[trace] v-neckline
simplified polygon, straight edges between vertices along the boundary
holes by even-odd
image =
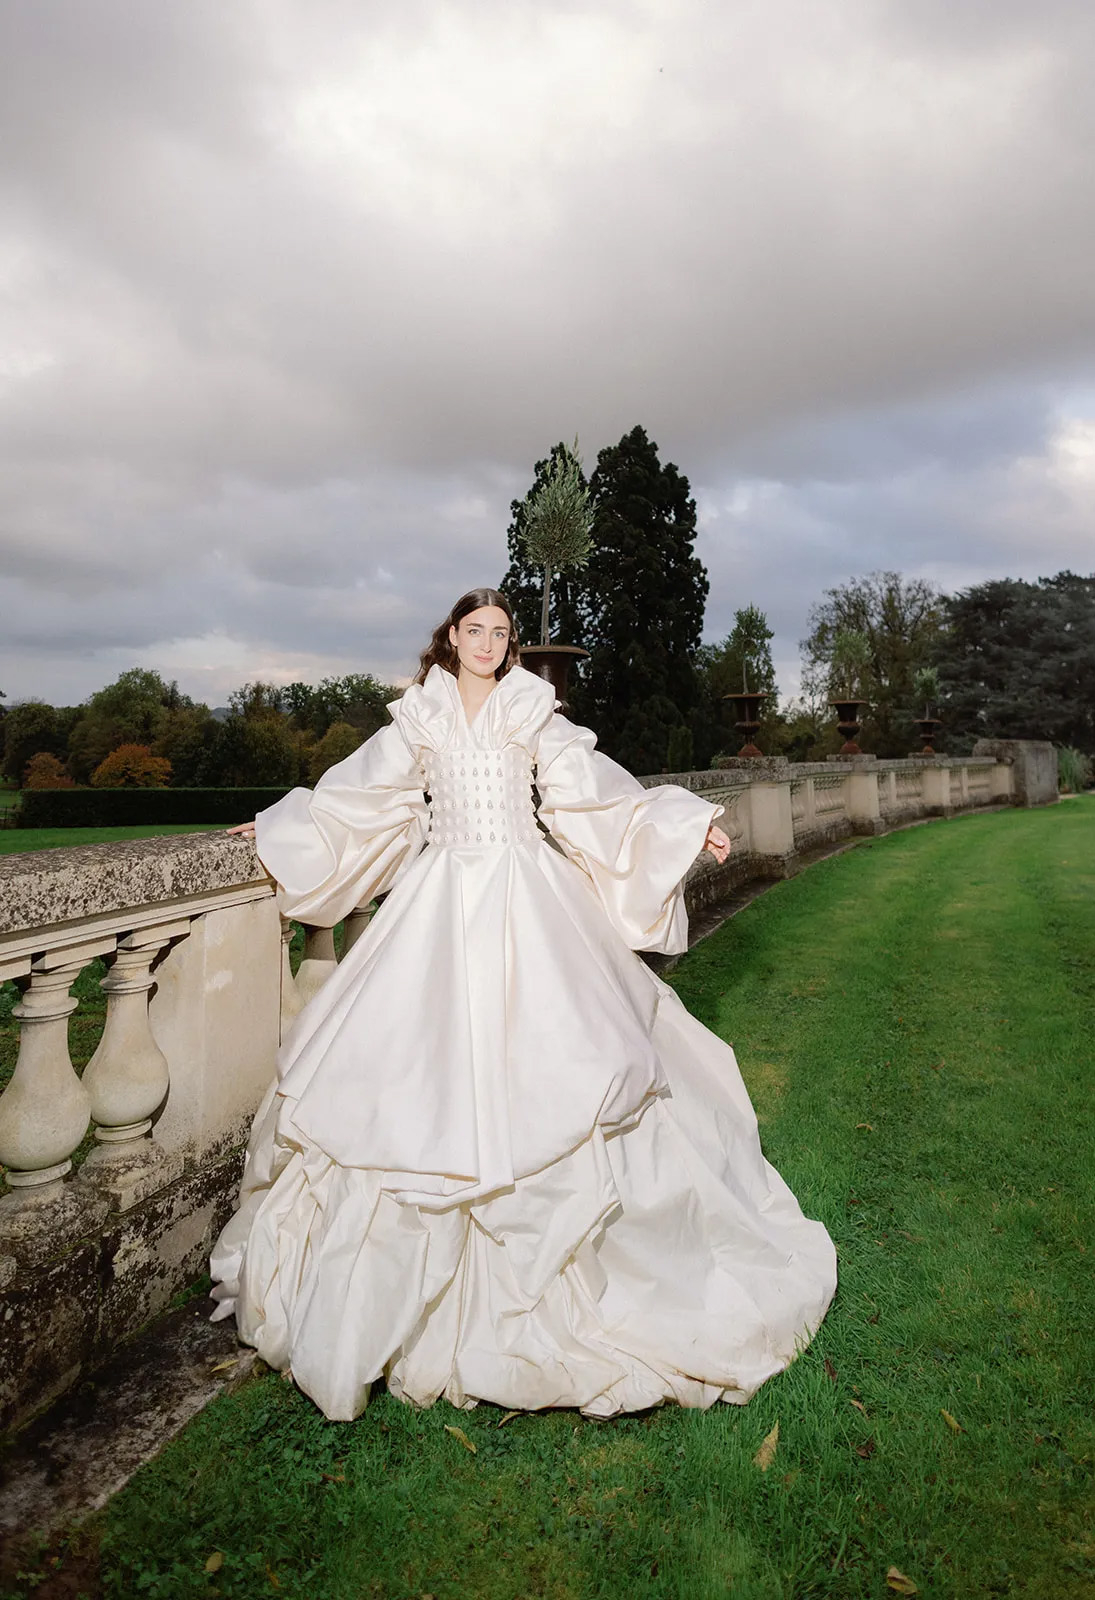
[[[457,684],[456,691],[460,704],[466,728],[470,733],[482,714],[486,705],[496,692],[498,686],[496,681],[495,687],[486,695],[475,712],[470,718]]]

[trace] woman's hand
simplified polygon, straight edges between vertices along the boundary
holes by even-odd
[[[230,834],[240,834],[249,839],[254,839],[255,835],[255,822],[251,821],[225,830]]]
[[[708,831],[703,850],[709,851],[720,865],[724,863],[730,851],[731,842],[728,836],[718,827],[712,824]]]

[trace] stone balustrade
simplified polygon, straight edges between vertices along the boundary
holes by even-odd
[[[204,1270],[209,1246],[233,1207],[249,1120],[272,1077],[280,1035],[338,962],[332,929],[306,929],[304,954],[294,978],[289,963],[290,934],[249,841],[218,832],[0,857],[0,977],[17,983],[18,1057],[0,1101],[0,1154],[7,1190],[0,1198],[0,1426],[20,1422],[60,1393]],[[647,784],[676,781],[720,803],[733,851],[724,867],[702,856],[685,883],[690,909],[721,900],[748,879],[785,877],[814,851],[853,833],[876,833],[907,821],[981,806],[1048,799],[1044,749],[1016,746],[961,760],[849,761],[790,766],[782,761],[742,761],[720,769],[644,779]],[[69,1054],[69,1023],[80,1002],[71,993],[75,980],[95,961],[104,963],[105,1020],[97,1046],[81,1074]],[[343,949],[359,937],[370,916],[363,908],[344,924]]]

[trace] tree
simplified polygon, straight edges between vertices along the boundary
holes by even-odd
[[[979,736],[1046,739],[1095,754],[1095,574],[1085,577],[1066,572],[1032,582],[1012,579],[990,580],[946,599],[946,626],[937,643],[935,659],[940,681],[939,711],[951,748],[967,748]]]
[[[246,683],[229,695],[229,710],[239,716],[251,718],[268,718],[281,716],[286,710],[286,692],[279,686],[262,681]]]
[[[26,767],[33,756],[43,752],[62,758],[65,753],[65,741],[56,708],[42,701],[26,701],[14,705],[3,720],[3,776],[18,783],[22,781]]]
[[[301,758],[301,736],[291,729],[287,719],[280,715],[244,715],[234,713],[219,724],[209,756],[209,782],[228,787],[274,786],[291,785],[297,781]]]
[[[687,478],[672,463],[660,464],[657,447],[642,427],[635,427],[615,445],[602,450],[589,484],[594,504],[593,542],[584,580],[589,620],[584,644],[591,651],[579,705],[610,753],[634,771],[660,771],[666,764],[669,735],[676,726],[690,725],[700,694],[693,659],[699,645],[708,585],[705,569],[693,552],[696,518]]]
[[[125,744],[112,751],[91,774],[92,787],[107,788],[167,788],[171,775],[170,762],[154,755],[149,747],[136,744]]]
[[[396,688],[382,683],[370,674],[349,674],[340,678],[328,677],[314,688],[300,682],[294,682],[281,692],[283,705],[295,729],[321,740],[335,721],[347,723],[358,731],[362,738],[369,737],[389,721],[387,707],[397,696]]]
[[[667,743],[666,769],[670,772],[685,772],[692,770],[694,747],[692,728],[679,724],[671,730]]]
[[[68,741],[70,773],[79,781],[86,781],[110,752],[126,743],[151,747],[162,732],[168,712],[193,705],[193,701],[179,690],[177,683],[164,680],[159,673],[148,669],[132,668],[121,673],[117,680],[92,695],[80,710]]]
[[[331,767],[345,759],[360,747],[363,739],[360,731],[348,723],[340,721],[332,723],[325,734],[313,748],[310,754],[308,770],[309,780],[313,785]]]
[[[553,477],[572,455],[567,446],[560,442],[552,448],[549,457],[535,463],[533,484],[523,499],[511,501],[511,520],[507,533],[507,544],[510,564],[499,585],[513,609],[519,639],[526,643],[536,641],[541,631],[544,591],[543,572],[526,552],[530,510]],[[551,588],[549,599],[549,629],[551,637],[560,642],[584,644],[589,610],[584,600],[589,585],[574,572],[565,570],[559,572]],[[579,461],[576,477],[580,490],[586,491],[587,482]]]
[[[838,675],[847,671],[849,636],[861,635],[865,643],[856,673],[862,695],[869,703],[861,739],[881,757],[906,754],[913,734],[914,674],[931,661],[939,639],[943,617],[941,597],[935,586],[923,579],[907,579],[897,572],[876,572],[826,591],[824,600],[812,607],[809,616],[810,633],[801,645],[804,656],[803,688],[806,700],[814,705],[832,696],[834,660]]]
[[[73,781],[67,774],[63,765],[56,755],[45,752],[40,752],[32,757],[26,765],[22,787],[29,790],[49,790],[75,787]]]
[[[160,726],[160,731],[152,747],[154,754],[169,760],[172,772],[172,788],[200,787],[208,783],[211,755],[217,735],[218,723],[204,704],[177,707],[167,712]]]
[[[590,494],[577,451],[577,438],[573,449],[554,453],[544,477],[526,500],[523,536],[524,553],[533,564],[542,569],[542,597],[539,642],[543,645],[550,643],[550,603],[552,574],[579,569],[587,559],[591,544],[590,534],[592,515]]]
[[[767,695],[761,706],[761,725],[759,735],[763,748],[771,750],[780,725],[778,689],[771,653],[771,641],[774,636],[764,612],[752,604],[736,609],[732,631],[721,642],[699,646],[695,659],[699,683],[699,704],[694,722],[700,764],[706,767],[717,753],[736,748],[731,704],[724,697],[743,688],[743,676],[748,678],[748,688]]]

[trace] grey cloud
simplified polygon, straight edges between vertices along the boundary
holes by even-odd
[[[139,0],[45,0],[6,10],[0,26],[0,193],[11,221],[0,251],[0,553],[21,600],[0,652],[0,682],[31,692],[50,648],[84,693],[128,649],[186,656],[205,635],[226,640],[224,672],[285,657],[404,670],[456,590],[502,573],[508,505],[554,440],[579,432],[588,456],[640,420],[698,487],[710,512],[700,544],[713,576],[707,632],[721,633],[742,597],[770,604],[783,641],[799,637],[810,598],[851,571],[882,565],[968,573],[1074,557],[1083,481],[1057,506],[1049,462],[1063,407],[1088,416],[1095,333],[1090,155],[1095,137],[1095,14],[1085,0],[837,3],[777,0],[762,9],[596,0],[589,4],[364,7],[342,0],[150,7]]]

